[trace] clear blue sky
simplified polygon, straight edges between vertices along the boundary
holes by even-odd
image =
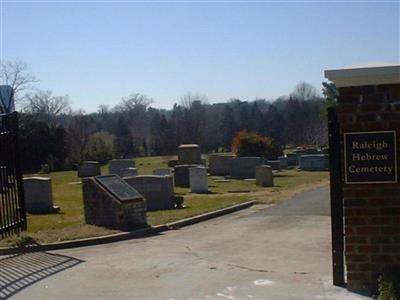
[[[38,88],[53,90],[56,95],[70,94],[74,109],[82,108],[89,112],[95,111],[100,104],[116,105],[123,97],[135,92],[144,94],[154,99],[154,107],[171,108],[186,92],[196,92],[206,95],[211,102],[222,102],[234,97],[244,100],[259,98],[271,99],[289,94],[298,82],[305,81],[320,89],[324,70],[373,61],[399,62],[399,2],[298,1],[284,2],[189,2],[163,2],[83,1],[34,1],[2,0],[2,40],[3,60],[21,60],[29,64],[31,70],[40,80]]]

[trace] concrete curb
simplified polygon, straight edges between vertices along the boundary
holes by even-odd
[[[21,248],[0,248],[0,255],[6,255],[23,253],[28,252],[45,251],[56,250],[88,246],[109,243],[150,236],[155,235],[161,232],[191,225],[217,217],[250,207],[255,204],[255,201],[249,201],[243,203],[192,217],[169,223],[152,227],[148,227],[129,232],[123,232],[104,236],[75,240],[53,243],[29,246]]]

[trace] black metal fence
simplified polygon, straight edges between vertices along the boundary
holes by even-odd
[[[15,111],[14,113],[4,114],[0,114],[0,239],[20,232],[26,229],[26,215],[23,190],[22,181],[22,175],[18,147],[18,115]]]

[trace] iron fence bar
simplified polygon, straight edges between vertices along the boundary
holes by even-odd
[[[343,211],[342,173],[341,168],[341,141],[340,128],[337,119],[336,107],[332,107],[328,109],[329,148],[330,176],[331,215],[332,247],[333,282],[334,285],[343,286],[345,283],[344,260],[344,234]]]

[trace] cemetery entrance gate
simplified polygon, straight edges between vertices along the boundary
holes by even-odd
[[[331,220],[332,242],[332,254],[333,276],[333,284],[341,286],[345,284],[344,259],[344,234],[343,211],[342,171],[341,146],[342,144],[339,124],[337,120],[337,114],[336,107],[332,107],[328,109],[329,150],[330,166],[330,184],[331,206]]]
[[[4,114],[0,114],[0,238],[4,238],[13,234],[16,234],[26,229],[26,215],[23,190],[22,181],[22,174],[20,164],[20,159],[18,145],[18,115],[16,111],[12,113]]]

